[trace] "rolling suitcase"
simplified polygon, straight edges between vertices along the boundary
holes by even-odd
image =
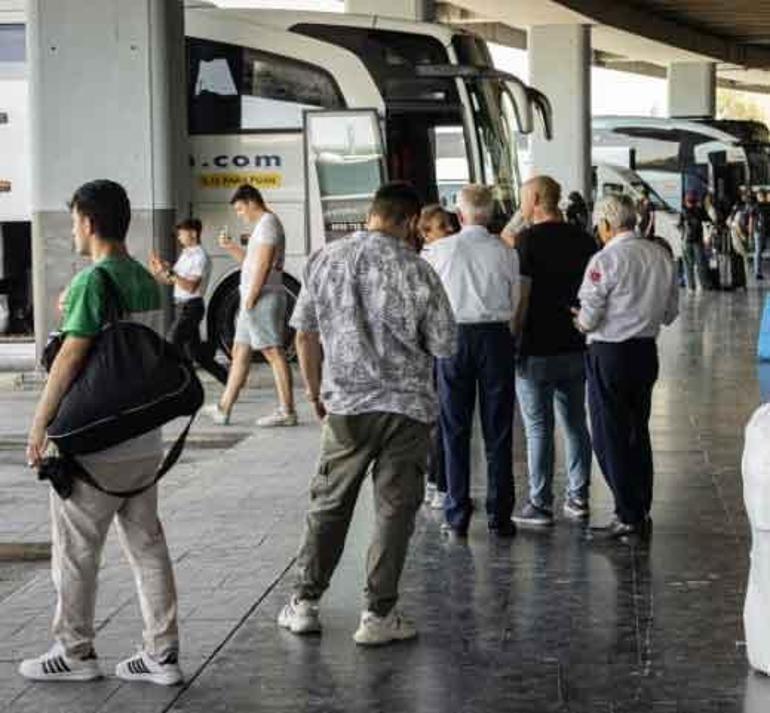
[[[719,289],[726,290],[730,290],[734,289],[733,261],[733,255],[730,251],[725,253],[719,253],[717,257],[718,275],[718,283]]]

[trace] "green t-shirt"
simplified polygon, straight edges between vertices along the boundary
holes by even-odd
[[[101,276],[96,271],[96,267],[103,269],[111,276],[121,295],[125,307],[132,319],[137,319],[152,326],[152,319],[160,316],[161,300],[159,287],[150,273],[139,262],[129,257],[111,257],[103,260],[79,272],[73,279],[68,289],[64,305],[64,317],[61,329],[65,334],[80,337],[92,337],[99,333],[103,323],[107,296],[106,287]]]

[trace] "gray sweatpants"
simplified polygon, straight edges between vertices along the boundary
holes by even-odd
[[[163,529],[157,514],[157,487],[152,488],[134,498],[124,499],[107,495],[80,481],[76,481],[72,496],[64,501],[51,489],[50,501],[52,525],[52,575],[57,594],[57,602],[53,625],[53,636],[64,648],[67,654],[75,657],[87,655],[93,649],[97,578],[102,549],[110,526],[114,519],[122,547],[128,559],[135,578],[144,625],[144,647],[151,656],[161,657],[167,650],[178,649],[177,598],[171,562]],[[96,473],[92,467],[91,474],[101,483],[112,483],[114,489],[129,489],[148,479],[156,471],[159,457],[138,460],[101,464]]]
[[[370,467],[373,481],[375,510],[375,528],[367,558],[366,600],[368,609],[383,617],[392,609],[398,598],[398,586],[415,520],[424,492],[424,481],[429,445],[430,425],[396,414],[377,412],[351,416],[329,415],[323,425],[319,465],[310,487],[311,500],[303,540],[298,557],[299,580],[295,594],[302,599],[318,600],[324,592],[339,561],[360,489]]]

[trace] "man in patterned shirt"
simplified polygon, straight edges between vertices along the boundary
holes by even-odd
[[[309,258],[291,323],[297,331],[298,356],[309,399],[323,425],[318,471],[311,484],[311,502],[298,559],[299,581],[293,597],[279,615],[278,624],[298,634],[320,631],[318,604],[340,558],[360,487],[371,467],[375,499],[376,525],[367,560],[366,608],[353,639],[360,645],[383,644],[416,636],[416,628],[397,611],[398,584],[423,492],[431,423],[437,418],[437,402],[432,383],[433,357],[448,357],[455,351],[456,327],[451,307],[437,274],[410,248],[420,213],[420,201],[411,186],[394,183],[382,186],[375,196],[366,230],[331,244]]]

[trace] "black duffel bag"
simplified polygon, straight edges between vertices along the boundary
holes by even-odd
[[[62,400],[55,417],[47,429],[48,437],[66,458],[77,460],[77,456],[98,452],[147,433],[178,417],[189,416],[189,421],[159,467],[153,482],[137,490],[117,492],[104,490],[85,471],[75,474],[104,492],[121,497],[130,497],[146,490],[158,481],[178,460],[193,421],[204,400],[203,389],[192,364],[180,351],[147,326],[122,319],[125,314],[120,294],[113,280],[105,270],[96,268],[104,283],[107,301],[104,326],[92,345],[85,365]],[[52,337],[44,355],[44,366],[49,370],[64,337]]]

